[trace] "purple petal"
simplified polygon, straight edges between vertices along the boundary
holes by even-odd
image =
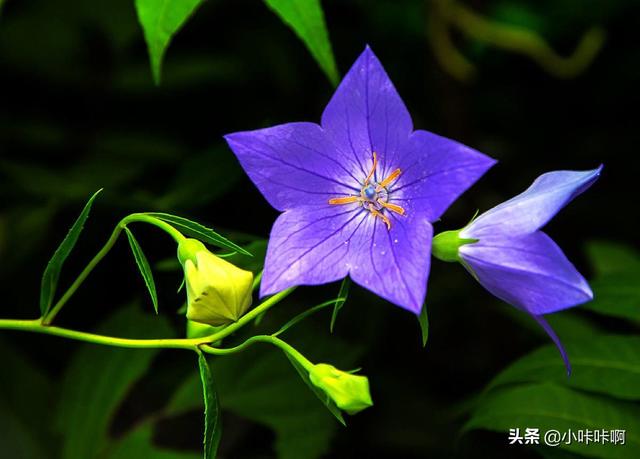
[[[587,171],[557,171],[544,174],[537,178],[529,188],[519,195],[497,206],[480,216],[461,232],[461,237],[474,238],[481,238],[496,232],[514,236],[534,232],[546,224],[553,216],[573,199],[591,186],[599,178],[602,166],[596,169]]]
[[[354,183],[354,170],[350,170],[336,158],[334,146],[320,126],[313,123],[290,123],[269,128],[230,134],[224,137],[250,178],[273,207],[280,211],[284,211],[300,205],[326,204],[331,197],[356,193],[360,191],[348,185]]]
[[[358,166],[363,178],[368,173],[370,160],[374,151],[378,156],[382,171],[387,172],[391,166],[387,167],[387,159],[397,155],[398,151],[407,140],[413,129],[411,118],[405,106],[380,62],[368,46],[354,64],[342,81],[322,115],[322,125],[339,149],[343,160],[352,162]]]
[[[558,246],[544,233],[540,231],[516,238],[512,238],[496,235],[485,238],[476,243],[464,245],[460,248],[461,258],[480,283],[493,294],[508,303],[535,315],[545,314],[574,306],[593,299],[593,295],[589,286],[585,280],[566,257]]]
[[[392,158],[390,164],[398,163],[394,167],[399,167],[403,172],[393,188],[393,195],[400,191],[403,195],[398,200],[398,204],[404,206],[404,202],[412,202],[414,206],[426,212],[431,221],[437,220],[444,212],[459,196],[482,176],[496,161],[489,157],[457,142],[426,131],[418,130],[411,135],[409,141],[401,151],[397,158]]]
[[[272,229],[268,246],[260,292],[261,296],[273,294],[292,286],[303,285],[316,285],[335,281],[345,277],[349,272],[350,239],[366,219],[372,218],[358,205],[332,206],[325,205],[300,207],[285,212],[278,217]]]
[[[570,376],[572,369],[568,356],[564,347],[561,341],[555,332],[543,316],[539,315],[532,315],[532,316],[543,328],[550,338],[551,338],[558,349],[561,355],[565,365],[567,371],[567,375]]]
[[[359,230],[351,240],[352,262],[350,269],[351,278],[357,283],[393,303],[419,315],[424,302],[430,265],[430,249],[433,230],[426,216],[414,213],[403,216],[390,215],[392,225],[390,231],[381,220],[368,215]]]

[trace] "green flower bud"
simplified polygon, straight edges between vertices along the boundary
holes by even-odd
[[[432,241],[432,255],[440,260],[448,262],[460,262],[459,249],[463,245],[477,242],[477,239],[468,239],[460,238],[459,233],[463,230],[457,230],[453,231],[447,231],[437,234]]]
[[[314,365],[309,374],[310,380],[315,386],[322,390],[335,402],[336,406],[350,414],[354,414],[365,409],[373,405],[369,389],[369,383],[367,377],[353,374],[336,369],[334,366],[322,363]]]
[[[247,311],[252,301],[252,295],[253,273],[241,269],[209,252],[201,242],[194,239],[186,239],[179,244],[178,251],[178,257],[183,266],[187,291],[187,318],[192,321],[214,326],[220,326],[235,322]]]

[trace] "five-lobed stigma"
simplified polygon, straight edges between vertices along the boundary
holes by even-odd
[[[329,204],[334,205],[357,203],[366,209],[376,218],[379,218],[386,224],[388,231],[391,227],[391,222],[389,218],[385,213],[385,209],[403,216],[405,212],[403,207],[389,202],[390,193],[388,187],[397,180],[401,173],[400,168],[396,169],[388,176],[379,182],[375,182],[375,174],[377,166],[377,154],[373,151],[373,165],[371,170],[361,186],[361,190],[359,195],[353,195],[342,197],[329,199]]]

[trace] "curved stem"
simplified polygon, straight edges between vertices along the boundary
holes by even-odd
[[[207,345],[200,345],[199,348],[204,352],[209,354],[222,356],[231,354],[242,351],[257,342],[263,342],[271,344],[278,347],[301,364],[306,370],[310,371],[314,364],[311,362],[298,351],[290,345],[281,339],[271,335],[255,335],[239,345],[231,348],[217,348]]]
[[[52,308],[41,320],[43,325],[50,324],[62,308],[97,265],[107,254],[112,248],[121,232],[128,223],[137,222],[142,222],[151,224],[163,230],[173,237],[174,240],[179,243],[185,238],[180,232],[167,223],[158,219],[142,213],[135,213],[129,215],[121,220],[114,229],[110,237],[102,248],[87,265],[76,279]]]

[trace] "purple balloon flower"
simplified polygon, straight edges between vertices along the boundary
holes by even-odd
[[[321,125],[306,122],[290,123],[259,130],[231,134],[224,137],[248,175],[272,206],[282,212],[272,228],[260,291],[262,297],[296,285],[315,285],[336,281],[349,275],[355,282],[403,308],[419,314],[426,294],[433,222],[496,161],[459,143],[422,130],[414,131],[410,115],[376,56],[367,47],[344,78],[322,115]]]
[[[458,233],[458,255],[460,260],[481,284],[495,296],[533,316],[541,325],[556,344],[570,373],[570,365],[562,343],[542,315],[575,306],[591,300],[593,295],[589,285],[552,239],[540,230],[550,219],[574,198],[591,186],[599,177],[602,166],[589,171],[557,171],[544,174],[536,179],[526,191],[482,214]],[[441,243],[436,240],[433,247]]]

